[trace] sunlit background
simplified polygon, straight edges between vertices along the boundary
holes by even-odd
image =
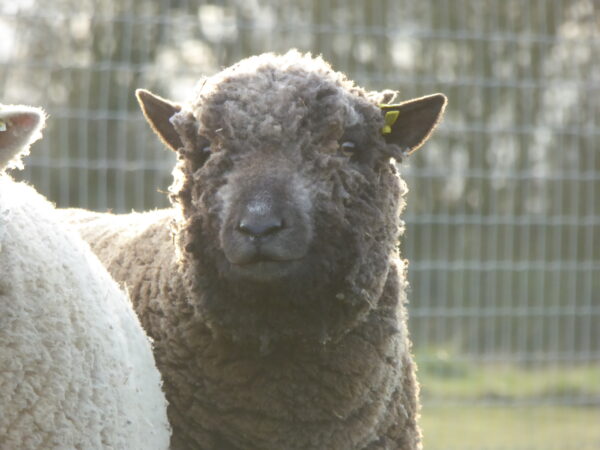
[[[440,91],[450,98],[445,120],[431,141],[401,168],[411,188],[402,252],[410,261],[410,325],[420,369],[426,449],[600,449],[600,64],[600,3],[594,0],[250,0],[198,1],[23,0],[0,2],[0,102],[42,105],[50,115],[43,142],[36,144],[23,172],[12,175],[27,180],[58,205],[122,212],[167,206],[165,194],[175,156],[162,147],[141,118],[132,92],[140,86],[176,100],[184,100],[197,79],[249,55],[297,48],[319,54],[368,89],[398,89],[401,100]]]

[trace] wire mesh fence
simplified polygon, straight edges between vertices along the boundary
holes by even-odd
[[[411,189],[402,252],[410,261],[410,323],[423,386],[423,423],[427,448],[600,449],[600,155],[600,5],[593,0],[372,0],[283,0],[164,1],[56,0],[49,5],[39,0],[0,3],[0,102],[43,105],[50,116],[44,140],[36,145],[24,171],[13,176],[29,180],[56,204],[120,212],[167,206],[166,192],[174,159],[151,134],[136,107],[133,89],[143,86],[174,100],[183,100],[198,79],[251,54],[295,48],[323,55],[333,66],[369,89],[397,89],[403,99],[440,91],[450,98],[445,120],[432,140],[401,168]]]

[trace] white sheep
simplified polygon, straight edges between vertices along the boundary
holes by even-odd
[[[0,448],[4,450],[33,449],[120,449],[125,450],[168,449],[171,430],[166,415],[166,403],[148,339],[132,309],[128,299],[76,232],[61,224],[53,206],[30,186],[16,182],[2,172],[5,167],[19,165],[19,158],[40,135],[46,118],[38,108],[0,105]]]

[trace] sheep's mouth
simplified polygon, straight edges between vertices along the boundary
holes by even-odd
[[[283,263],[301,260],[303,258],[295,258],[279,256],[271,255],[261,252],[257,252],[249,257],[245,260],[236,262],[233,264],[240,266],[248,266],[261,263]]]
[[[231,263],[231,267],[236,275],[242,278],[257,282],[266,283],[282,279],[290,276],[300,267],[302,258],[289,258],[291,259],[276,258],[264,255],[257,255],[251,259],[242,263]]]

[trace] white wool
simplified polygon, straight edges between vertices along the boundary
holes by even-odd
[[[30,187],[13,181],[8,175],[0,175],[0,449],[168,449],[170,433],[160,375],[155,365],[150,344],[126,296],[75,231],[60,222],[52,205]]]

